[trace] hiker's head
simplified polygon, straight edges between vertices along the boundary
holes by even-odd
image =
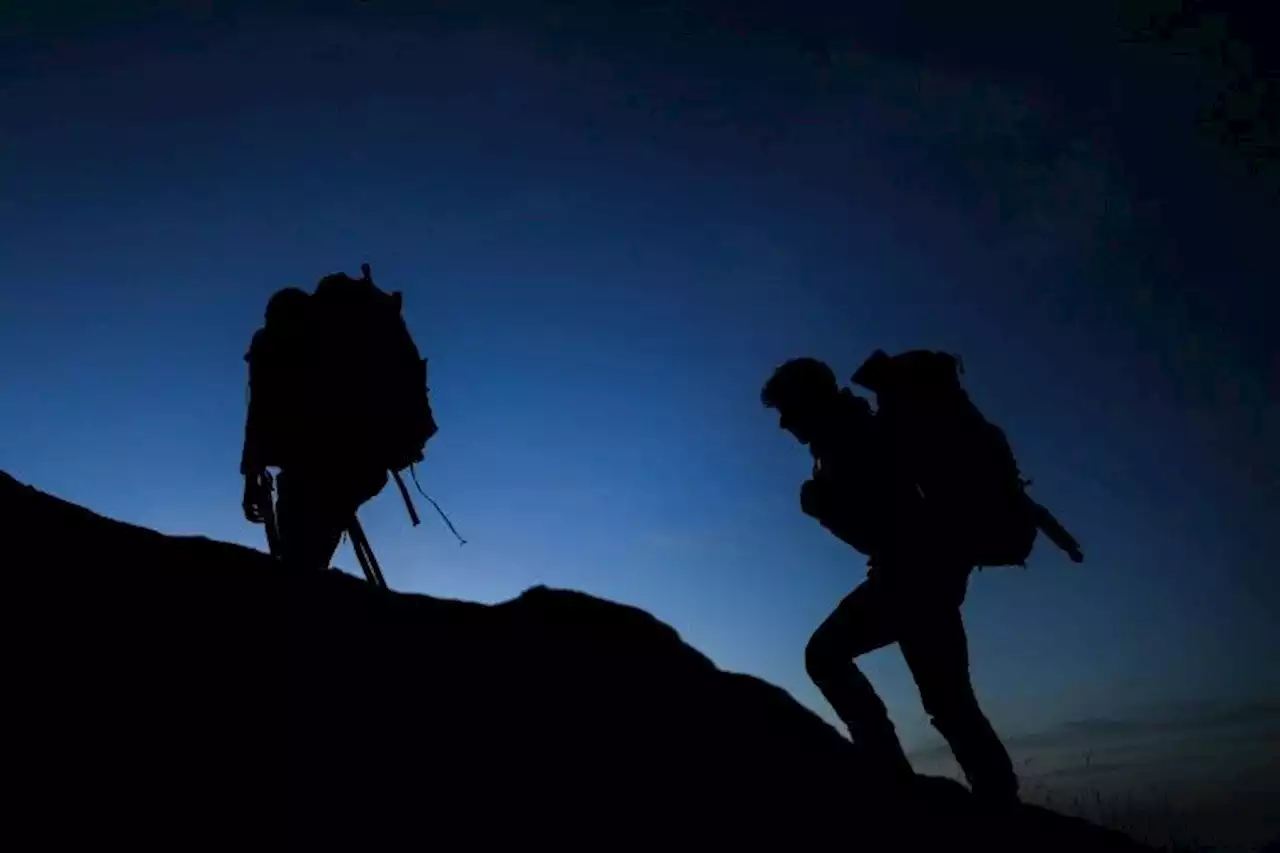
[[[809,444],[819,433],[823,420],[828,416],[839,397],[840,390],[833,372],[829,366],[817,359],[802,357],[789,360],[777,368],[762,389],[761,400],[764,406],[778,411],[780,428],[788,430],[803,444]]]
[[[268,326],[279,328],[291,325],[305,310],[309,296],[305,291],[295,287],[287,287],[276,292],[268,301],[265,311],[265,319]]]

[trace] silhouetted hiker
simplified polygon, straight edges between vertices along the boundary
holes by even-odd
[[[760,394],[765,406],[779,411],[780,425],[808,447],[815,461],[813,477],[801,487],[801,509],[869,558],[867,578],[845,597],[811,637],[805,651],[806,669],[867,760],[879,766],[888,781],[911,779],[912,769],[882,702],[854,661],[857,656],[897,642],[912,673],[932,723],[948,742],[975,795],[1001,802],[1017,800],[1017,780],[1007,753],[978,704],[970,678],[966,638],[960,612],[973,566],[934,532],[924,496],[896,454],[895,445],[866,401],[839,387],[832,369],[820,361],[799,357],[779,366]]]
[[[426,443],[438,431],[427,395],[426,366],[402,319],[400,293],[386,293],[374,285],[367,264],[358,280],[341,273],[324,276],[311,295],[297,288],[280,289],[267,303],[264,326],[255,333],[245,360],[249,363],[249,397],[241,471],[245,478],[244,513],[251,523],[268,523],[273,518],[268,467],[280,468],[274,532],[268,525],[268,537],[281,558],[298,567],[326,569],[346,529],[351,528],[358,555],[364,563],[356,512],[362,504],[379,493],[393,472],[415,526],[419,521],[398,472],[421,460]]]

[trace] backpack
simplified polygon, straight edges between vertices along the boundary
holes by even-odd
[[[403,319],[401,293],[383,291],[374,284],[366,263],[358,280],[341,273],[324,276],[311,294],[291,288],[276,295],[290,295],[288,310],[278,311],[274,320],[270,303],[267,324],[256,334],[248,356],[253,404],[261,413],[260,440],[264,464],[282,467],[298,457],[297,447],[327,447],[336,441],[363,467],[392,472],[415,525],[419,522],[399,473],[423,459],[427,442],[439,431],[428,397],[427,366]]]
[[[1082,560],[1078,544],[1045,508],[1032,500],[1025,490],[1031,481],[1024,479],[1004,430],[989,421],[974,404],[960,381],[964,366],[955,355],[916,349],[891,357],[877,349],[852,376],[852,381],[876,393],[878,414],[898,442],[902,458],[935,513],[935,520],[975,566],[1024,566],[1041,530],[1076,562]]]
[[[317,285],[309,305],[308,331],[315,343],[311,353],[317,373],[343,385],[332,389],[332,403],[358,409],[349,413],[359,425],[372,460],[394,474],[423,460],[427,442],[439,431],[429,400],[426,364],[402,316],[402,293],[383,291],[374,284],[366,263],[358,280],[340,273],[324,277]]]

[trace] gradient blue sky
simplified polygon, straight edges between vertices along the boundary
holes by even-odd
[[[1089,560],[1077,567],[1042,543],[1028,572],[992,570],[975,578],[966,608],[977,688],[1002,731],[1029,734],[1075,720],[1280,695],[1274,546],[1278,367],[1262,290],[1275,284],[1275,197],[1247,179],[1241,160],[1195,127],[1211,70],[1165,46],[1125,45],[1103,17],[1071,30],[1047,22],[1016,37],[963,20],[909,26],[910,9],[843,29],[818,16],[775,28],[770,10],[731,18],[700,4],[587,14],[482,9],[424,17],[387,4],[312,3],[310,15],[175,2],[112,18],[70,3],[55,17],[4,17],[0,66],[0,468],[116,519],[263,546],[240,513],[238,463],[245,398],[243,353],[270,292],[368,261],[384,286],[404,290],[407,317],[428,357],[440,429],[420,476],[471,542],[460,549],[427,505],[415,530],[391,489],[361,513],[393,587],[494,602],[538,583],[581,589],[649,609],[723,666],[772,679],[827,717],[801,666],[807,635],[863,573],[863,562],[797,510],[808,459],[758,403],[758,388],[776,362],[801,353],[826,358],[846,377],[873,348],[943,347],[963,354],[973,397],[1008,430],[1036,494],[1080,536]],[[902,659],[893,649],[865,659],[910,744],[931,738]]]

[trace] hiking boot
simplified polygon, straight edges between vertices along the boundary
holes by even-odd
[[[888,784],[908,784],[915,779],[915,772],[909,760],[895,738],[892,743],[884,743],[867,738],[855,741],[854,746],[860,762],[869,774]]]
[[[982,780],[976,781],[970,780],[970,789],[974,799],[984,807],[1000,810],[1016,807],[1021,804],[1018,791],[1017,779],[1003,780],[989,782]]]

